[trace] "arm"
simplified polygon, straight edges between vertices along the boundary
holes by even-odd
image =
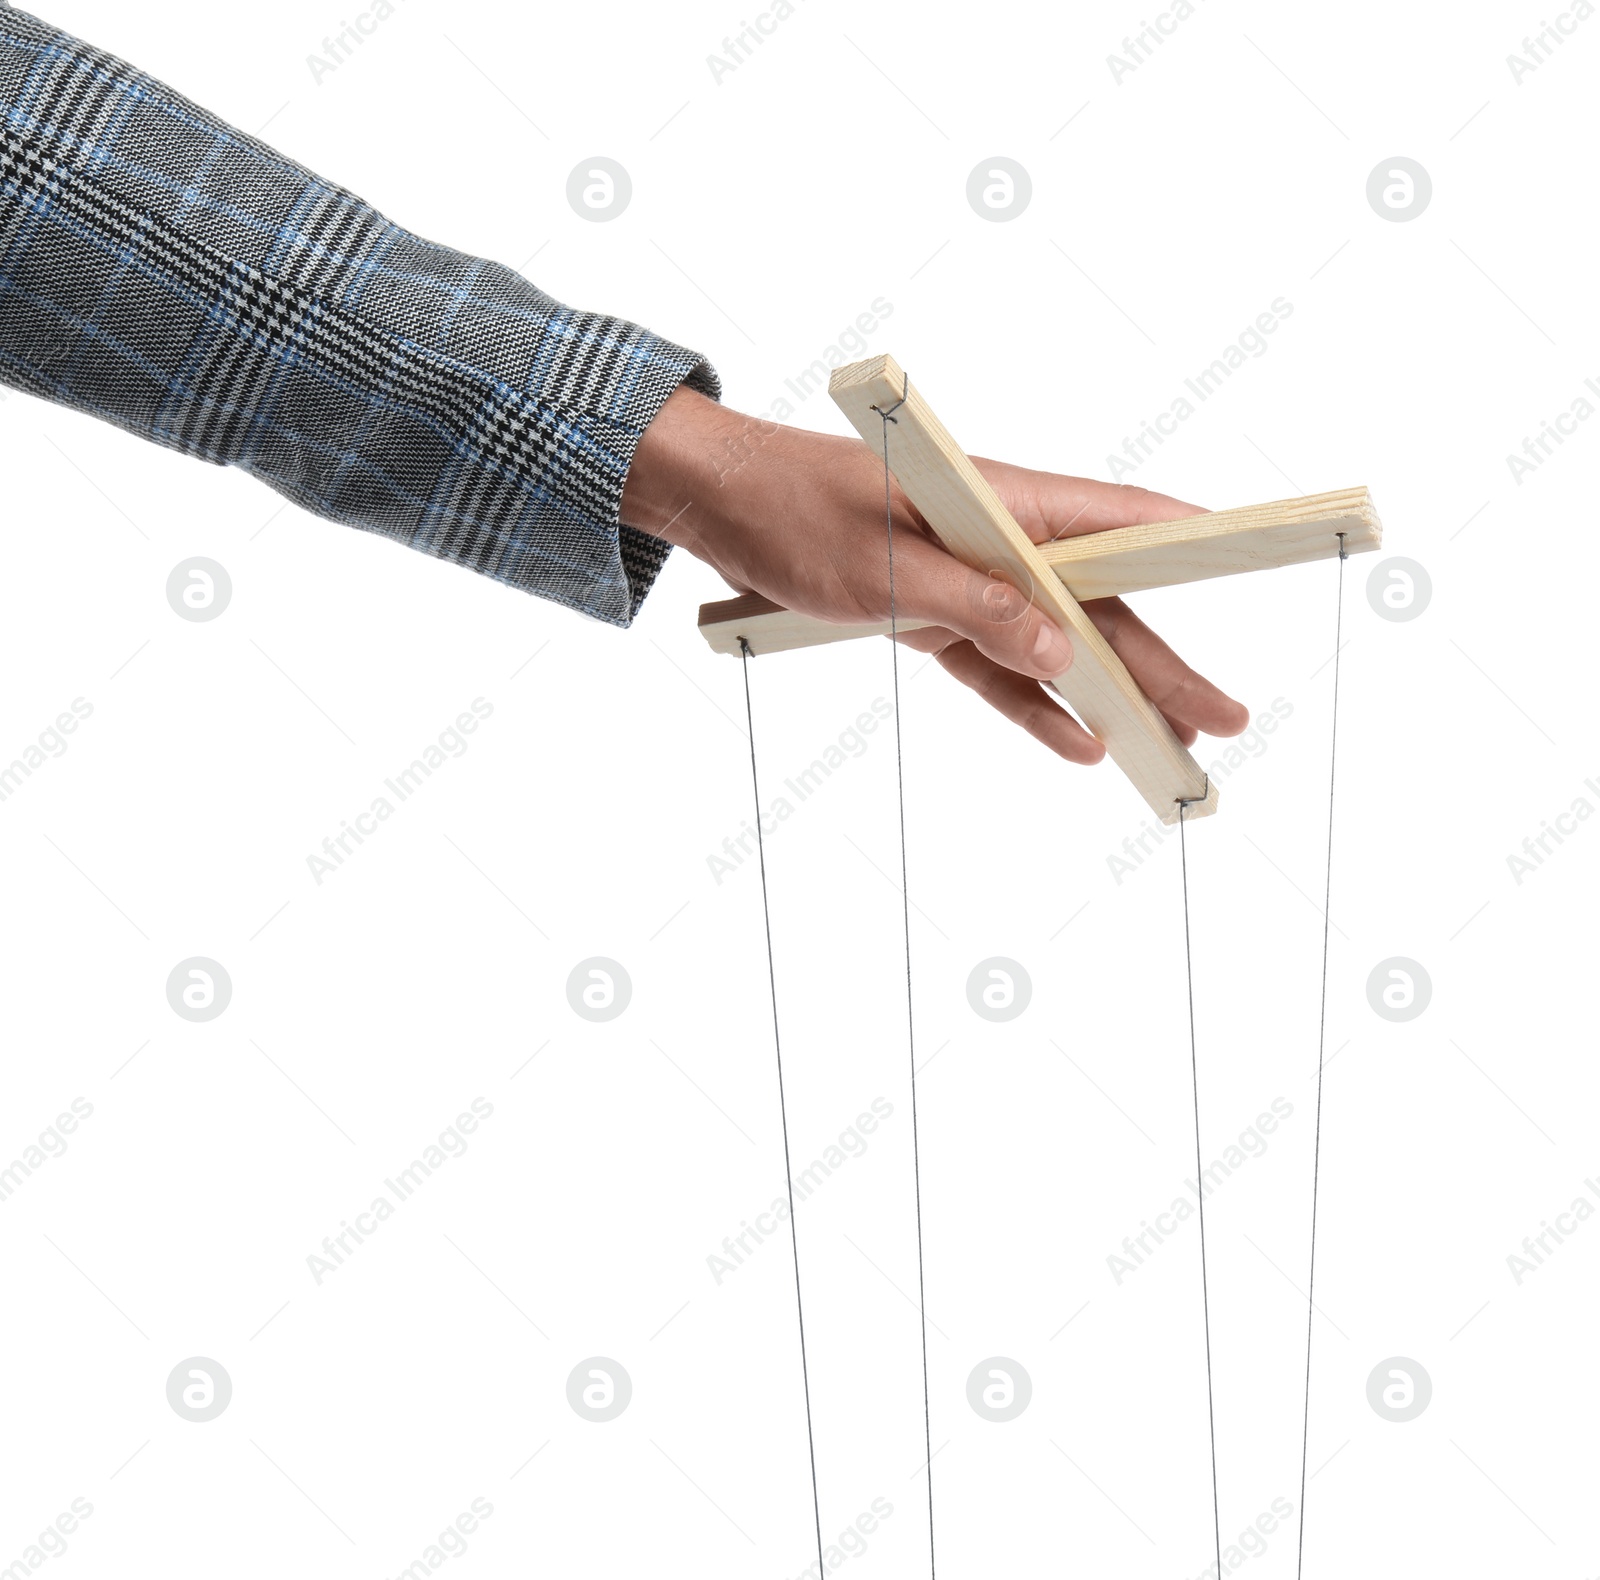
[[[628,322],[563,306],[505,267],[427,242],[129,65],[0,0],[0,380],[203,459],[248,470],[310,512],[386,536],[618,625],[629,624],[665,559],[667,543],[619,524],[621,491],[640,435],[681,382],[715,398],[718,378],[702,357]]]
[[[0,380],[214,463],[244,467],[309,511],[380,534],[620,626],[630,623],[675,542],[714,565],[733,581],[807,613],[838,620],[887,617],[881,472],[861,445],[721,412],[717,375],[699,355],[616,318],[566,308],[506,268],[426,241],[130,66],[0,1],[0,235],[8,239],[0,285]],[[899,498],[898,600],[905,615],[938,622],[905,637],[1066,758],[1095,762],[1104,752],[1038,684],[1071,663],[1070,641],[1011,589],[969,571],[939,549]],[[1184,513],[1193,507],[1139,492],[980,462],[1035,540]],[[1180,661],[1116,599],[1089,609],[1186,744],[1201,730],[1236,734],[1247,715]]]

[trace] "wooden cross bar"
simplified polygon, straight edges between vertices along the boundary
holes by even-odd
[[[1326,558],[1378,549],[1382,530],[1365,487],[1106,531],[1034,545],[891,357],[879,356],[834,370],[829,393],[875,455],[884,455],[884,412],[889,412],[889,465],[901,488],[946,548],[966,564],[1011,582],[1070,634],[1074,663],[1053,685],[1165,824],[1176,822],[1185,804],[1190,818],[1215,812],[1218,793],[1081,607],[1081,601]],[[755,594],[702,605],[698,625],[714,651],[739,654],[742,639],[756,655],[888,632],[889,622],[838,626],[790,612]],[[899,630],[912,630],[927,622],[899,620]]]

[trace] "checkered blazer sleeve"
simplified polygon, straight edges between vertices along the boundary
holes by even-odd
[[[381,534],[619,626],[630,623],[663,563],[668,546],[619,522],[622,487],[641,432],[680,382],[718,397],[718,376],[703,358],[630,322],[561,305],[508,268],[424,240],[129,65],[0,0],[0,380],[217,464],[242,467],[315,514]]]

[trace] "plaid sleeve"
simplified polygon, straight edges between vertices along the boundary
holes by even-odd
[[[718,376],[702,357],[621,319],[564,307],[506,267],[426,241],[130,66],[0,0],[0,4],[0,380],[212,462],[245,468],[310,512],[387,536],[619,626],[630,623],[665,560],[667,545],[618,522],[623,484],[641,432],[681,381],[717,398]]]

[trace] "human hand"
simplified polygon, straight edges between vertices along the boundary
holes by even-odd
[[[670,397],[641,439],[624,489],[622,521],[685,548],[717,569],[738,591],[754,591],[798,613],[837,623],[868,623],[889,618],[883,463],[858,440],[813,433],[734,413],[690,389],[681,388]],[[1042,685],[1065,671],[1072,661],[1072,639],[1011,584],[967,567],[944,550],[910,502],[892,481],[895,610],[900,619],[931,622],[899,637],[903,644],[935,655],[943,667],[1064,759],[1098,763],[1106,750]],[[1052,474],[976,458],[974,462],[1034,543],[1122,526],[1194,515],[1200,508],[1145,490]],[[1237,735],[1249,724],[1249,712],[1181,660],[1120,598],[1086,601],[1084,609],[1187,747],[1199,734]]]

